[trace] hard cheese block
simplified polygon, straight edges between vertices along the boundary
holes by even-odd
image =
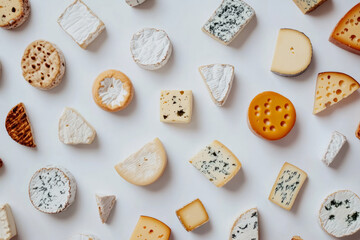
[[[216,40],[226,45],[235,39],[235,38],[248,23],[255,15],[255,11],[248,4],[241,0],[223,0],[223,1],[203,27],[202,30]]]
[[[284,76],[295,76],[299,75],[305,71],[311,63],[312,57],[312,45],[310,39],[303,33],[293,29],[289,29],[283,28],[279,32],[274,55],[271,68],[271,71],[276,74]]]
[[[281,207],[287,210],[291,210],[292,207],[301,188],[307,177],[307,174],[303,171],[295,166],[286,162],[281,169],[272,189],[272,190],[269,196],[269,200]]]
[[[208,222],[209,218],[205,208],[202,203],[199,199],[196,199],[182,208],[176,211],[176,214],[178,218],[186,230],[187,231],[191,231],[199,227],[207,222]]]
[[[293,0],[294,2],[298,7],[304,14],[308,13],[314,10],[326,1],[327,0]]]
[[[346,13],[343,17],[338,23],[330,36],[329,41],[338,46],[348,51],[352,52],[356,54],[360,54],[360,24],[359,26],[360,18],[360,3],[356,4],[350,11]]]
[[[294,106],[290,100],[283,96],[274,92],[268,91],[259,94],[253,99],[249,106],[248,113],[248,120],[249,128],[257,135],[267,140],[277,140],[282,138],[286,136],[292,129],[295,123],[296,119],[296,112]]]
[[[10,206],[7,204],[3,204],[1,205],[0,206],[0,240],[9,240],[13,238],[13,237],[17,235],[17,232],[15,222]]]
[[[146,216],[140,216],[140,218],[130,238],[130,240],[169,240],[171,232],[171,230],[167,225],[160,221],[154,218]]]
[[[161,90],[160,105],[160,121],[168,123],[188,123],[191,121],[192,113],[193,98],[191,90]]]
[[[237,158],[226,146],[219,142],[216,140],[208,145],[192,158],[189,162],[205,176],[209,180],[218,187],[221,187],[231,180],[237,173],[241,167],[241,163]]]
[[[322,159],[323,162],[328,166],[333,162],[339,152],[346,142],[347,141],[345,136],[342,134],[336,131],[332,133],[332,134],[330,142]]]
[[[323,229],[329,234],[334,237],[343,237],[347,236],[352,235],[360,230],[360,198],[356,194],[351,191],[347,190],[343,190],[330,194],[324,201],[319,212],[319,217],[320,223]]]
[[[253,208],[240,215],[240,216],[234,223],[232,227],[230,235],[229,240],[257,240],[259,239],[259,235],[258,212],[257,208]]]
[[[346,74],[338,72],[323,72],[318,74],[316,86],[316,90],[314,104],[313,114],[316,114],[337,103],[349,96],[354,92],[360,87],[359,83],[352,77]]]

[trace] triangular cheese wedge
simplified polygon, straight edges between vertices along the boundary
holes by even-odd
[[[329,39],[329,41],[338,46],[348,51],[352,52],[356,54],[360,54],[360,2],[348,12],[345,15],[338,23],[334,29]]]
[[[199,71],[207,87],[212,99],[216,105],[221,106],[225,103],[231,89],[234,76],[234,66],[227,64],[210,64],[212,65],[207,65],[199,67]]]
[[[359,83],[354,79],[350,76],[346,74],[338,72],[324,72],[318,74],[318,78],[317,78],[315,98],[314,105],[313,114],[316,114],[322,111],[328,107],[333,105],[350,95],[360,87]]]
[[[59,123],[59,137],[60,141],[66,144],[91,144],[96,136],[96,132],[92,126],[75,110],[67,107],[64,110],[60,118]]]
[[[96,200],[100,217],[102,223],[106,223],[107,220],[115,204],[116,200],[116,196],[112,195],[104,195],[96,194]]]

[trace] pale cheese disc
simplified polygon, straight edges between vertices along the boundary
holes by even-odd
[[[229,240],[258,240],[259,238],[259,231],[258,210],[255,208],[253,208],[240,215],[240,216],[234,223],[232,227],[230,235]]]

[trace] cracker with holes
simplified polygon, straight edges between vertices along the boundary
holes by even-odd
[[[296,119],[296,113],[295,108],[291,101],[285,97],[275,92],[268,91],[259,94],[253,99],[249,106],[248,113],[248,124],[253,133],[267,140],[278,140],[286,136],[292,129],[295,123]]]
[[[193,99],[191,90],[162,90],[160,98],[160,121],[168,123],[188,123],[191,121],[192,111],[192,103]]]
[[[28,18],[30,14],[30,7],[29,0],[0,0],[0,27],[7,29],[13,29],[18,27],[22,25]]]
[[[65,61],[64,56],[60,49],[54,44],[44,40],[37,40],[28,45],[28,46],[24,52],[21,63],[22,71],[24,79],[33,86],[39,89],[46,90],[52,89],[58,85],[61,81],[65,72]]]

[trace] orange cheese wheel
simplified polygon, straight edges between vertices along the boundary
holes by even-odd
[[[257,135],[265,139],[270,140],[276,140],[280,139],[284,137],[290,132],[294,125],[296,120],[296,112],[294,106],[290,100],[283,96],[274,92],[268,91],[258,94],[251,102],[248,111],[248,121],[250,129]]]

